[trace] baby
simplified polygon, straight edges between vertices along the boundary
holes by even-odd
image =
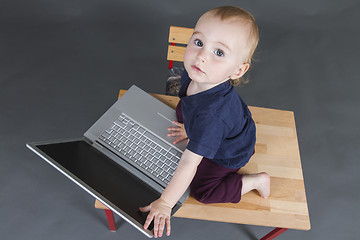
[[[185,51],[184,60],[185,71],[181,80],[181,88],[179,93],[180,101],[177,107],[178,122],[173,122],[178,126],[169,128],[169,136],[176,137],[174,144],[180,141],[189,140],[172,179],[159,198],[146,207],[140,208],[141,211],[146,212],[150,211],[144,225],[145,230],[154,220],[154,237],[161,237],[166,225],[166,233],[170,236],[170,214],[172,208],[189,186],[192,196],[202,203],[236,203],[240,201],[241,196],[252,190],[257,190],[264,199],[270,195],[270,176],[266,173],[243,175],[237,174],[238,170],[246,164],[254,153],[256,129],[249,109],[236,92],[233,86],[237,85],[242,81],[242,77],[249,69],[252,57],[258,42],[258,28],[252,15],[246,11],[237,7],[226,6],[213,9],[202,15],[195,26],[194,32]]]

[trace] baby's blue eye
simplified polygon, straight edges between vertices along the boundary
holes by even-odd
[[[194,41],[194,42],[196,46],[202,47],[203,45],[202,41],[197,39]]]
[[[222,57],[223,55],[224,57],[224,52],[222,51],[223,50],[217,49],[214,51],[215,55]]]

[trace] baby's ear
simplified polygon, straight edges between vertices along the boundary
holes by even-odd
[[[244,63],[240,65],[237,69],[234,74],[230,76],[230,79],[238,79],[242,77],[248,70],[250,66],[250,64],[248,63]]]

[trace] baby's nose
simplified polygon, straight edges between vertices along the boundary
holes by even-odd
[[[198,56],[197,56],[200,61],[204,63],[206,62],[207,57],[206,50],[205,52],[203,48],[198,54]]]

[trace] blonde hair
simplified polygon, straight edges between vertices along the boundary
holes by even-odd
[[[222,6],[211,10],[207,12],[212,14],[217,17],[220,17],[221,20],[225,20],[233,18],[237,18],[243,22],[248,24],[249,28],[249,34],[248,38],[249,52],[245,62],[251,65],[254,53],[258,44],[259,38],[259,34],[258,27],[256,23],[255,19],[252,14],[245,10],[239,7],[229,6]],[[234,86],[241,84],[246,84],[250,81],[242,77],[238,79],[230,79],[230,83]]]

